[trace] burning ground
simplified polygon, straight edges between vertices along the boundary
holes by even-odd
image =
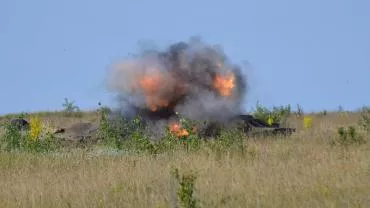
[[[232,64],[226,55],[218,48],[204,43],[200,41],[190,41],[188,42],[181,42],[171,45],[164,51],[145,51],[137,57],[124,60],[112,66],[109,72],[108,80],[109,88],[117,94],[121,112],[129,117],[139,115],[143,118],[150,121],[164,121],[171,126],[171,130],[186,134],[181,129],[178,123],[173,121],[177,112],[187,118],[194,120],[205,120],[215,122],[222,122],[241,113],[241,106],[246,90],[246,81],[239,66]]]

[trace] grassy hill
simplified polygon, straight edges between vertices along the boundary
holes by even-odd
[[[131,144],[143,145],[133,151],[118,150],[111,146],[98,145],[87,148],[65,148],[43,153],[18,150],[10,151],[0,151],[0,207],[173,207],[177,204],[187,207],[359,207],[370,207],[370,133],[359,122],[367,118],[364,112],[331,112],[307,115],[297,115],[293,113],[288,116],[285,125],[298,129],[293,135],[285,137],[246,137],[236,132],[225,132],[215,140],[185,145],[179,142],[173,137],[169,137],[167,143],[160,146],[150,145],[136,136]],[[96,112],[86,112],[68,115],[63,112],[42,112],[30,115],[39,117],[43,124],[52,128],[65,127],[81,122],[89,122],[100,123],[100,114]],[[7,115],[0,118],[1,123],[19,115]],[[312,118],[312,126],[305,128],[305,117]],[[152,151],[153,147],[158,148],[162,151]],[[177,180],[176,171],[180,174]]]

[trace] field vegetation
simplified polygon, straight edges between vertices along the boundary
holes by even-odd
[[[177,137],[168,130],[161,140],[151,140],[144,134],[145,126],[139,117],[131,121],[122,118],[114,125],[108,121],[109,108],[101,107],[96,111],[82,112],[66,99],[65,111],[5,115],[0,118],[1,127],[0,134],[0,207],[181,207],[370,207],[370,108],[366,107],[354,112],[339,111],[335,112],[304,113],[300,105],[294,113],[289,106],[275,107],[271,109],[258,105],[253,113],[257,117],[271,124],[277,122],[296,129],[295,133],[289,136],[248,136],[237,129],[224,129],[217,138],[205,139],[191,133],[187,136]],[[59,127],[80,122],[91,122],[99,124],[99,142],[83,146],[72,146],[60,142],[52,133]],[[22,131],[9,124],[10,118],[26,118],[30,123],[29,130]],[[191,132],[192,121],[181,117],[181,124]]]

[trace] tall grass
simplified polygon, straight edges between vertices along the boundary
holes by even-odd
[[[310,115],[312,124],[307,128],[303,117],[287,117],[288,124],[298,129],[291,137],[246,137],[238,131],[222,131],[220,136],[215,140],[190,139],[185,144],[169,134],[162,143],[150,142],[138,131],[133,130],[120,148],[106,148],[106,146],[94,146],[88,149],[59,149],[41,154],[34,151],[0,151],[0,207],[181,207],[370,207],[370,134],[361,127],[359,122],[362,117],[360,113],[328,114],[324,115]]]
[[[269,139],[245,141],[245,154],[231,154],[227,151],[221,152],[204,147],[200,151],[188,153],[185,149],[158,155],[144,154],[137,155],[117,154],[109,154],[98,149],[91,151],[76,150],[71,152],[45,155],[26,153],[0,153],[1,160],[0,165],[1,172],[0,183],[0,207],[139,207],[171,207],[179,203],[178,192],[178,182],[170,175],[174,167],[181,172],[195,171],[197,175],[194,185],[194,197],[202,207],[368,207],[370,191],[370,154],[368,145],[343,147],[339,146],[330,147],[321,136],[309,137],[301,135],[285,140],[273,140]]]

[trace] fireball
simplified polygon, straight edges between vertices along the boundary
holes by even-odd
[[[145,101],[147,106],[150,110],[154,112],[158,110],[158,108],[167,107],[169,106],[170,100],[164,96],[163,95],[164,88],[164,84],[167,83],[168,79],[165,75],[158,70],[151,68],[150,68],[147,73],[138,73],[135,80],[134,81],[131,88],[133,92],[137,92],[137,90],[139,90],[145,98]]]
[[[218,91],[221,96],[228,97],[232,95],[232,90],[234,89],[235,85],[235,76],[233,73],[229,73],[229,74],[225,76],[223,75],[216,75],[213,81],[213,87]]]
[[[189,135],[189,133],[186,129],[182,128],[182,126],[177,122],[173,122],[169,124],[169,128],[171,133],[172,133],[178,137],[187,136]]]

